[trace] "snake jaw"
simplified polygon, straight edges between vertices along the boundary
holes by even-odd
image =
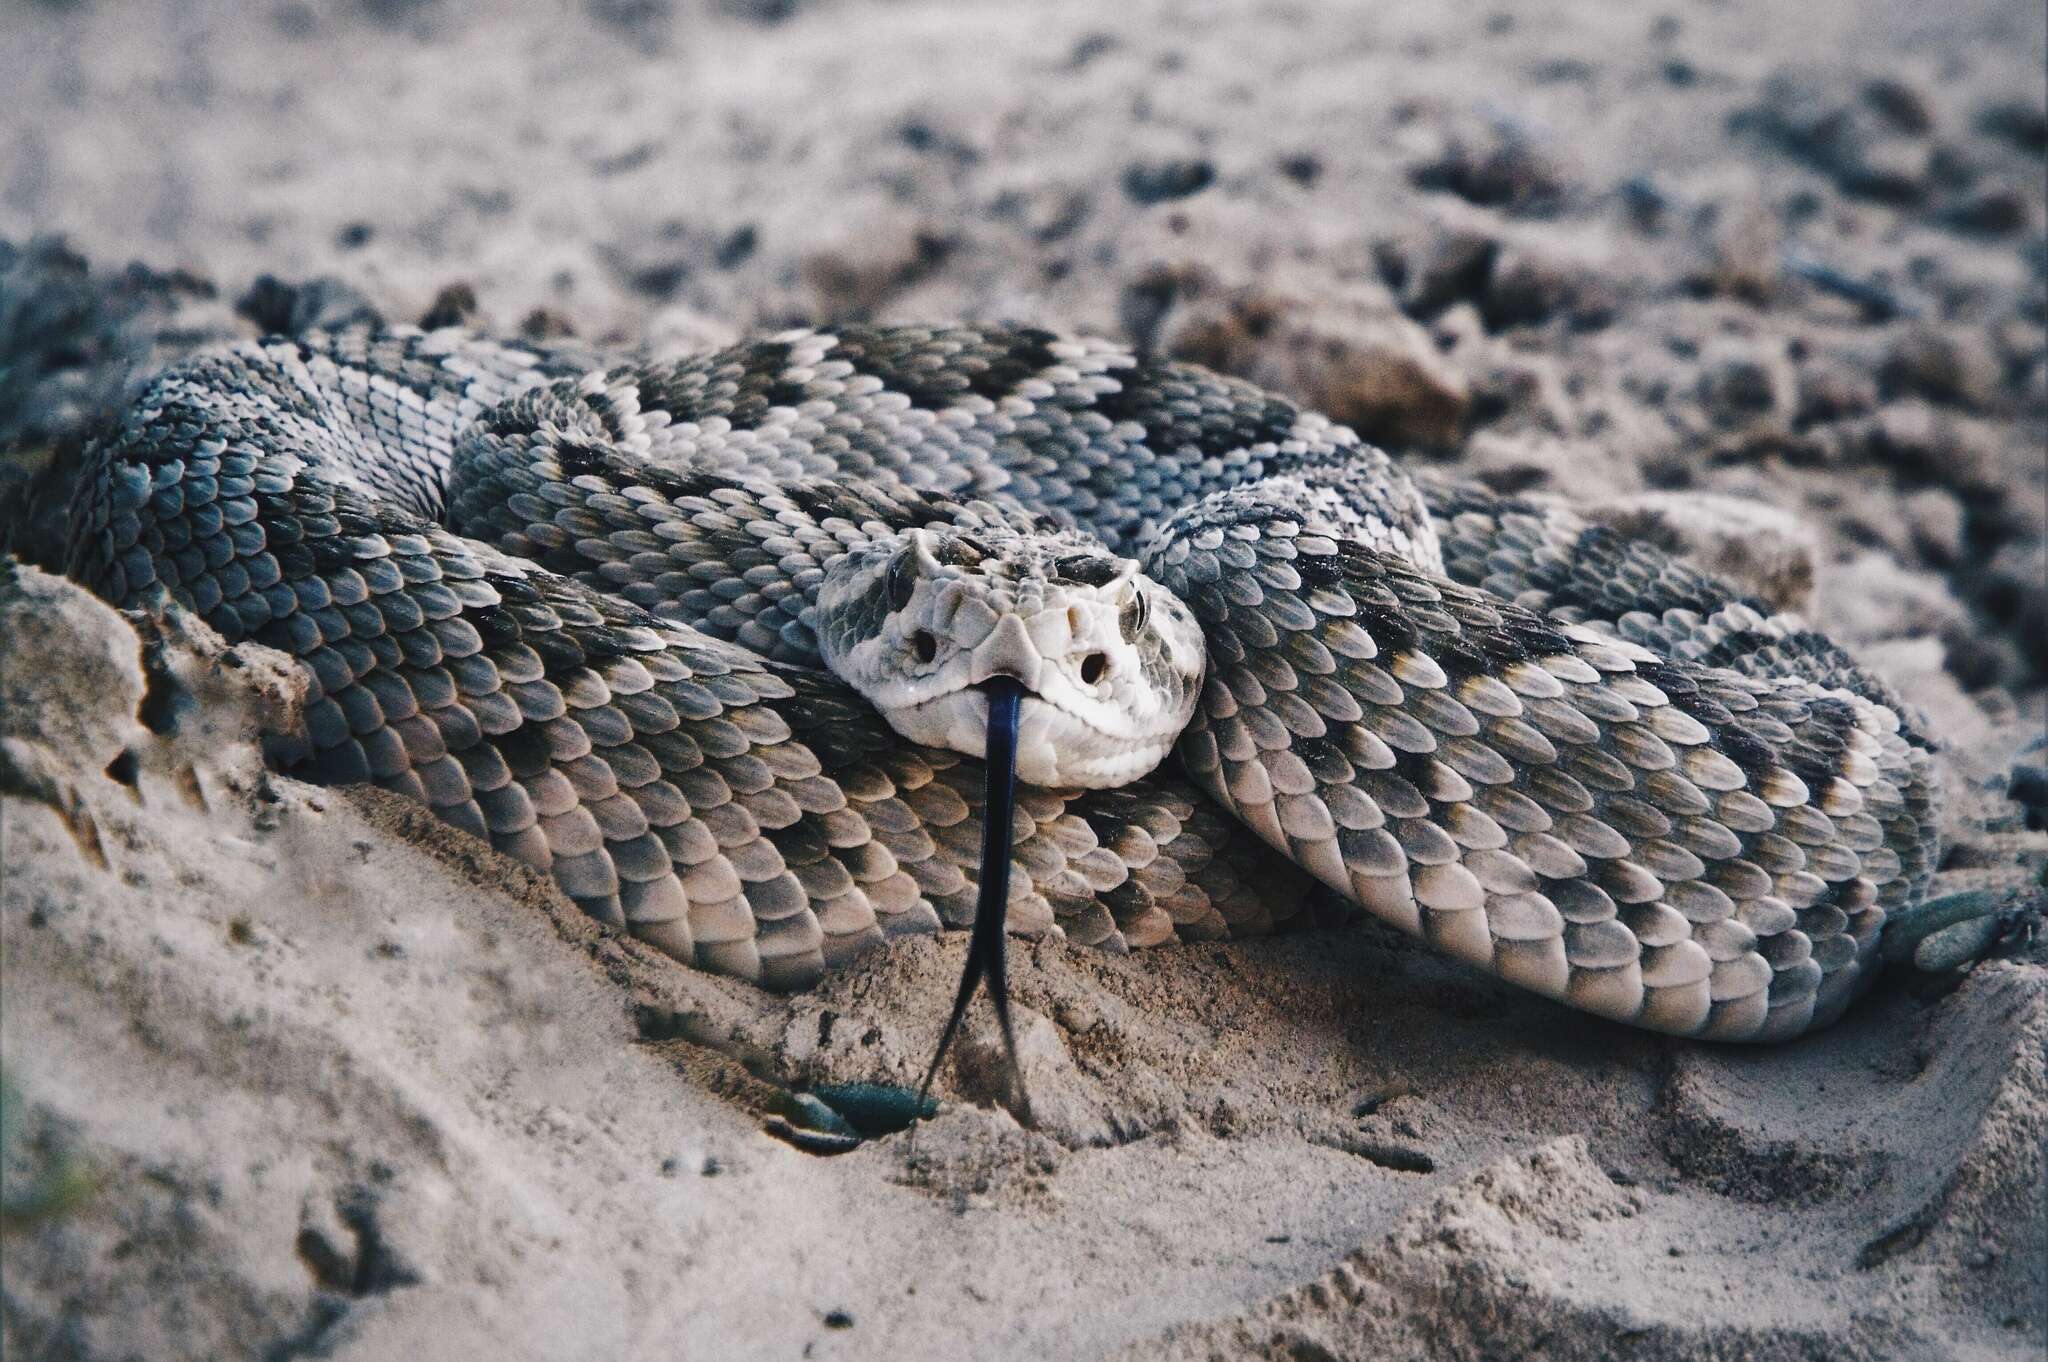
[[[1156,767],[1170,749],[1176,734],[1153,740],[1116,738],[1076,721],[1071,714],[1035,693],[1024,693],[1021,702],[1015,757],[1018,779],[1030,786],[1049,789],[1115,788],[1140,778]],[[974,683],[902,711],[882,711],[894,730],[913,741],[985,759],[989,703],[987,685]]]

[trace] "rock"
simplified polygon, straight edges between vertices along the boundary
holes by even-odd
[[[466,283],[459,282],[444,286],[437,293],[433,301],[418,323],[422,329],[432,330],[444,327],[469,325],[477,318],[479,307],[477,296],[473,287]]]
[[[598,256],[625,288],[662,304],[677,296],[693,274],[710,262],[717,245],[709,230],[672,218],[646,231],[638,231],[598,249]]]
[[[723,14],[765,26],[779,25],[796,17],[806,6],[806,0],[717,0],[716,8]],[[613,0],[614,3],[628,3],[665,10],[670,8],[669,0]]]
[[[2048,813],[2048,765],[2016,764],[2011,773],[2009,792],[2012,799],[2030,811],[2030,826],[2040,827]]]
[[[1459,364],[1474,373],[1471,424],[1483,424],[1496,434],[1526,432],[1562,437],[1576,430],[1576,409],[1569,393],[1565,366],[1553,355],[1520,351],[1497,342],[1472,346],[1473,354],[1457,354]]]
[[[1212,269],[1179,259],[1154,263],[1124,284],[1119,291],[1117,311],[1120,325],[1141,351],[1160,350],[1160,333],[1177,309],[1209,297],[1223,286]]]
[[[1685,282],[1696,292],[1707,296],[1728,297],[1755,304],[1769,303],[1781,290],[1783,277],[1783,228],[1777,213],[1753,188],[1733,187],[1727,195],[1706,201],[1690,217],[1689,240],[1697,261]]]
[[[1616,283],[1588,260],[1571,258],[1559,252],[1521,245],[1504,247],[1492,263],[1481,307],[1488,326],[1493,329],[1563,318],[1575,329],[1593,329],[1609,323],[1620,305]]]
[[[1793,513],[1754,499],[1696,492],[1646,492],[1590,505],[1583,512],[1587,520],[1648,541],[1733,583],[1780,611],[1805,611],[1810,604],[1817,572],[1818,542],[1812,527]]]
[[[802,277],[817,296],[820,315],[835,320],[865,320],[875,315],[891,298],[929,275],[952,254],[958,241],[952,234],[932,225],[909,219],[895,219],[843,237],[843,245],[815,252],[802,260]]]
[[[1382,276],[1397,293],[1403,309],[1412,316],[1426,319],[1461,301],[1477,301],[1485,297],[1500,247],[1497,235],[1482,227],[1449,225],[1406,240],[1386,240],[1376,244],[1375,253]]]
[[[1713,425],[1723,430],[1753,436],[1781,436],[1789,434],[1797,403],[1797,376],[1781,345],[1753,342],[1736,338],[1717,338],[1705,351],[1696,396]]]
[[[1670,197],[1656,176],[1646,173],[1629,176],[1618,185],[1618,193],[1629,220],[1636,230],[1646,235],[1655,235],[1662,231],[1670,204]]]
[[[380,23],[397,26],[426,14],[436,7],[436,0],[360,0],[360,8],[364,13]]]
[[[1355,430],[1366,439],[1390,445],[1448,449],[1462,436],[1471,395],[1467,378],[1438,351],[1427,334],[1378,290],[1360,288],[1311,301],[1307,296],[1252,288],[1200,299],[1167,316],[1158,344],[1168,353],[1238,375],[1291,396]]]
[[[1887,402],[1876,413],[1846,426],[1846,447],[1856,457],[1895,469],[1904,476],[1955,488],[1967,494],[2002,496],[2010,483],[1998,445],[1982,423],[1933,406],[1919,397]]]
[[[136,378],[184,349],[234,336],[239,327],[209,280],[184,270],[157,271],[138,264],[114,271],[94,270],[60,238],[42,237],[17,247],[0,239],[0,450],[50,444],[75,436],[127,399]]]
[[[301,731],[305,679],[288,657],[257,646],[232,651],[202,621],[180,609],[127,617],[65,578],[0,559],[0,797],[44,807],[70,835],[79,853],[102,871],[115,867],[136,842],[133,830],[108,817],[106,795],[116,793],[123,817],[169,800],[205,813],[219,789],[243,793],[259,778],[258,737]]]
[[[1875,409],[1879,399],[1877,383],[1866,367],[1823,355],[1801,364],[1797,374],[1797,423],[1804,426],[1863,415]]]
[[[1574,497],[1584,496],[1593,489],[1611,490],[1618,481],[1633,483],[1633,474],[1601,442],[1560,436],[1540,430],[1510,431],[1490,428],[1476,432],[1460,451],[1460,472],[1507,496],[1531,490]]]
[[[1893,128],[1902,133],[1922,136],[1932,130],[1935,121],[1932,103],[1926,93],[1915,84],[1897,76],[1880,76],[1865,82],[1862,91],[1863,101]]]
[[[2001,360],[2009,374],[2018,375],[2040,368],[2048,359],[2048,336],[2040,324],[2013,317],[2002,320],[1992,328],[1992,339]]]
[[[1282,157],[1278,163],[1278,168],[1285,177],[1304,188],[1312,188],[1320,178],[1325,168],[1321,159],[1312,152],[1301,152]]]
[[[1461,367],[1470,370],[1472,366],[1470,357],[1488,353],[1492,344],[1478,307],[1470,302],[1460,302],[1429,322],[1428,330],[1437,348]],[[1478,379],[1474,380],[1475,404],[1479,396]]]
[[[1785,151],[1830,176],[1845,193],[1893,202],[1913,203],[1925,198],[1930,188],[1929,148],[1923,138],[1935,123],[1931,105],[1916,87],[1895,76],[1864,80],[1843,68],[1804,67],[1781,70],[1766,81],[1757,103],[1740,115],[1739,122],[1752,126]]]
[[[1993,103],[1981,109],[1976,120],[1976,128],[1985,135],[2006,141],[2019,150],[2038,156],[2048,149],[2048,112],[2037,103],[2017,99]]]
[[[1836,172],[1837,180],[1847,192],[1898,204],[1917,204],[1930,195],[1937,165],[1934,150],[1921,140],[1905,137],[1876,137],[1862,144],[1852,159],[1846,159]]]
[[[1879,369],[1879,381],[1888,396],[1910,395],[1971,409],[1980,409],[1994,401],[2003,378],[1999,362],[1986,337],[1975,330],[1918,323],[1899,333]]]
[[[46,745],[86,770],[102,770],[145,732],[136,719],[147,686],[135,633],[117,611],[70,582],[40,571],[0,561],[0,637],[13,664],[0,668],[0,736]]]
[[[1187,197],[1202,191],[1215,181],[1214,163],[1205,158],[1187,157],[1132,162],[1124,171],[1122,183],[1126,195],[1136,203],[1148,205]]]
[[[1447,113],[1426,127],[1421,137],[1426,147],[1409,165],[1409,179],[1420,189],[1450,192],[1471,203],[1519,214],[1546,215],[1560,210],[1570,189],[1570,178],[1560,163],[1547,151],[1538,147],[1528,127],[1506,115],[1489,116],[1462,111]]]
[[[185,271],[160,272],[138,264],[116,272],[98,272],[57,238],[38,238],[19,248],[0,239],[0,550],[48,567],[59,566],[65,553],[66,513],[80,464],[80,447],[89,433],[131,399],[153,369],[199,345],[226,339],[242,330],[209,281]]]
[[[1962,556],[1965,539],[1965,513],[1961,501],[1949,490],[1938,488],[1925,488],[1906,494],[1899,505],[1912,542],[1930,561],[1946,567],[1957,563]]]
[[[2008,236],[2026,229],[2032,220],[2032,209],[2029,199],[2019,190],[2006,186],[1991,186],[1961,198],[1946,209],[1940,217],[1943,222],[1959,231],[1990,237]]]
[[[713,265],[720,270],[735,269],[754,255],[759,245],[759,229],[752,223],[742,223],[723,236],[713,250]]]
[[[562,340],[572,337],[576,334],[575,324],[569,317],[557,310],[545,307],[538,307],[529,312],[519,323],[519,333],[523,338],[534,341]]]
[[[1938,574],[1904,567],[1887,551],[1865,551],[1842,562],[1829,564],[1818,580],[1816,614],[1828,621],[1829,631],[1839,641],[1852,647],[1875,641],[1898,638],[1939,638],[1949,645],[1953,665],[1955,640],[1967,640],[1972,630],[1969,612],[1952,592],[1946,579]]]
[[[611,273],[629,290],[661,303],[675,300],[693,280],[711,272],[735,269],[752,256],[759,244],[759,227],[748,221],[730,227],[672,217],[648,228],[626,233],[597,249]]]
[[[357,324],[382,325],[382,315],[356,287],[334,276],[322,276],[299,283],[288,283],[265,273],[235,303],[235,311],[269,334],[294,335],[310,330],[331,330]]]
[[[2030,541],[2015,540],[2000,547],[1983,568],[1984,579],[1976,595],[1981,607],[2002,630],[2018,641],[2035,676],[2048,674],[2048,545],[2038,538]]]
[[[967,167],[979,163],[986,154],[978,137],[955,120],[914,114],[901,121],[896,130],[897,141],[918,154],[935,157],[956,167]]]
[[[672,0],[585,0],[585,8],[594,20],[612,28],[622,36],[656,48],[664,45],[673,32],[674,17]],[[723,12],[744,18],[728,0],[722,0],[719,7]]]
[[[1015,224],[1038,243],[1049,244],[1068,238],[1086,222],[1094,208],[1094,200],[1086,188],[1055,179],[1020,185],[1004,190],[991,206],[991,215]]]

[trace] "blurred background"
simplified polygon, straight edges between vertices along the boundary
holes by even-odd
[[[2044,8],[2034,0],[1452,4],[763,0],[609,0],[496,6],[459,0],[6,0],[0,7],[1,441],[46,448],[110,402],[140,330],[154,344],[364,316],[694,346],[762,326],[844,319],[1010,318],[1107,333],[1242,373],[1310,402],[1413,458],[1452,460],[1500,488],[1560,491],[1673,539],[1901,668],[2028,704],[2048,671],[2043,545],[2048,250],[2044,250]],[[1673,517],[1670,492],[1728,496]]]

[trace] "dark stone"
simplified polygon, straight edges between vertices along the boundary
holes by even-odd
[[[1121,42],[1114,34],[1098,31],[1085,34],[1076,41],[1069,54],[1068,63],[1071,69],[1080,69],[1121,46]]]
[[[1950,206],[1941,216],[1944,223],[1956,230],[1970,234],[1993,237],[2011,235],[2029,226],[2030,212],[2027,199],[2017,191],[2008,188],[1994,187],[1964,198]]]
[[[548,308],[535,308],[523,318],[519,325],[520,334],[526,339],[538,341],[563,339],[575,336],[574,324],[564,314]]]
[[[714,249],[713,256],[714,264],[721,269],[732,269],[743,263],[755,253],[759,239],[758,229],[751,223],[745,223],[736,228],[720,241]]]
[[[1313,187],[1323,174],[1324,168],[1322,161],[1312,153],[1301,153],[1284,157],[1278,165],[1283,176],[1304,187]]]
[[[626,275],[626,283],[636,291],[655,299],[666,300],[674,297],[688,277],[691,270],[686,262],[670,261],[633,270]]]
[[[1568,188],[1563,168],[1536,146],[1523,126],[1507,118],[1467,119],[1457,121],[1446,129],[1438,152],[1409,167],[1409,178],[1417,188],[1449,192],[1477,205],[1530,215],[1549,215],[1561,208]]]
[[[478,302],[473,286],[459,282],[441,288],[419,322],[421,329],[432,330],[444,327],[465,325],[474,320],[478,312]]]
[[[269,274],[259,276],[245,295],[235,301],[235,311],[269,334],[294,335],[311,330],[333,330],[356,324],[383,325],[382,316],[358,290],[334,277],[323,276],[299,284],[288,284]]]
[[[2018,149],[2038,155],[2048,151],[2048,110],[2036,105],[2016,100],[1991,105],[1981,111],[1976,121],[1977,129],[1985,135],[2006,141]]]
[[[1213,184],[1215,176],[1214,164],[1204,158],[1175,158],[1166,160],[1134,162],[1126,168],[1122,181],[1125,192],[1132,200],[1141,204],[1150,204],[1190,197]]]

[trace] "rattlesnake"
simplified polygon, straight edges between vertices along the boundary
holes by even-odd
[[[1937,766],[1913,716],[1827,640],[1645,544],[1584,524],[1565,508],[1408,473],[1346,429],[1249,384],[1110,344],[1017,327],[796,330],[693,356],[620,360],[450,331],[366,328],[242,344],[162,373],[95,449],[73,510],[70,570],[117,603],[183,602],[224,634],[288,650],[309,678],[303,731],[272,740],[276,763],[315,780],[382,784],[547,874],[585,910],[690,965],[797,988],[888,937],[976,921],[990,717],[1017,703],[1017,795],[978,941],[1007,928],[1111,949],[1260,933],[1364,910],[1471,964],[1574,1007],[1654,1030],[1729,1040],[1783,1039],[1835,1019],[1875,971],[1887,921],[1923,898],[1936,862]]]

